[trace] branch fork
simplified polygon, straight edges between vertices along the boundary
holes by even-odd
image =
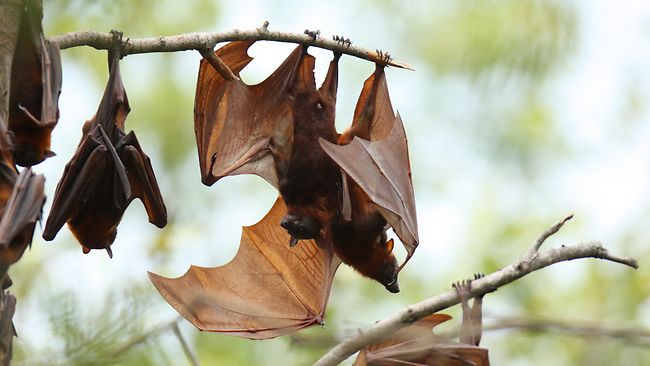
[[[518,279],[532,272],[562,261],[584,258],[598,258],[626,265],[633,268],[639,268],[636,260],[632,258],[616,256],[609,253],[600,242],[594,241],[559,247],[540,252],[540,248],[547,238],[558,232],[567,221],[571,219],[574,215],[569,215],[543,232],[528,250],[526,254],[516,262],[486,276],[472,281],[471,290],[472,297],[481,296]],[[314,365],[320,366],[337,365],[364,347],[372,344],[403,327],[408,325],[419,319],[460,303],[460,296],[454,289],[409,306],[379,321],[372,326],[341,342],[320,358]]]

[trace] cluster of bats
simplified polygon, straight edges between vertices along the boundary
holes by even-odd
[[[364,83],[349,129],[339,135],[334,126],[340,54],[335,52],[323,84],[317,89],[314,78],[315,58],[300,44],[263,83],[247,86],[238,75],[253,59],[246,52],[255,41],[236,41],[223,46],[214,53],[233,72],[219,73],[206,58],[201,61],[196,91],[194,120],[202,182],[208,186],[227,175],[256,174],[278,189],[279,196],[267,215],[257,224],[243,229],[239,250],[231,263],[215,268],[192,267],[182,276],[173,280],[150,273],[150,279],[165,299],[181,314],[200,329],[255,339],[272,338],[313,324],[322,324],[333,276],[342,261],[361,274],[382,284],[389,292],[399,292],[397,275],[414,253],[419,241],[407,143],[401,117],[393,111],[382,62]],[[130,107],[120,73],[121,34],[114,32],[115,46],[108,52],[109,78],[96,114],[82,126],[83,135],[58,184],[42,236],[51,241],[66,222],[86,254],[92,249],[111,251],[123,213],[134,198],[142,200],[151,223],[162,228],[167,224],[166,210],[149,158],[143,151],[134,133],[123,130]],[[30,242],[45,201],[43,176],[33,174],[30,167],[52,156],[49,137],[59,118],[58,100],[61,89],[61,64],[58,46],[45,40],[41,24],[42,6],[39,0],[27,1],[12,67],[9,118],[0,124],[0,268],[5,279],[8,266],[18,260]],[[394,241],[387,239],[387,229],[392,228],[406,249],[407,257],[400,265],[393,253]],[[19,175],[15,164],[27,167]]]

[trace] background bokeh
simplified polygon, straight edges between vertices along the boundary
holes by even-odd
[[[637,271],[593,259],[560,264],[532,274],[485,297],[485,324],[500,324],[510,318],[614,328],[644,329],[650,327],[650,273],[647,268],[650,233],[650,112],[650,1],[457,0],[431,1],[229,1],[191,0],[182,2],[152,0],[130,1],[46,0],[44,27],[47,35],[86,29],[123,31],[130,37],[255,28],[268,19],[271,29],[296,32],[319,28],[324,37],[341,33],[363,48],[388,50],[395,59],[411,63],[417,71],[386,70],[392,99],[402,115],[409,139],[421,243],[412,261],[400,275],[401,293],[394,295],[342,265],[334,281],[324,329],[318,327],[274,340],[257,342],[199,332],[183,320],[181,331],[204,365],[282,364],[300,365],[312,362],[340,339],[409,304],[449,289],[451,283],[477,272],[491,272],[519,258],[541,231],[569,213],[576,217],[546,243],[547,247],[598,239],[617,254],[637,257],[642,267]],[[191,264],[213,267],[230,261],[237,249],[242,225],[253,225],[270,207],[277,193],[259,178],[241,176],[224,179],[210,188],[201,185],[193,133],[193,97],[200,55],[196,52],[127,56],[121,66],[132,110],[125,126],[136,131],[145,152],[150,156],[169,211],[169,225],[162,231],[148,224],[142,205],[136,200],[126,212],[113,248],[114,259],[97,250],[85,256],[66,228],[50,244],[43,241],[38,230],[31,250],[10,271],[19,305],[14,319],[18,333],[14,361],[20,365],[176,365],[188,363],[176,336],[163,326],[178,316],[148,282],[147,270],[171,277],[181,276]],[[535,332],[507,329],[487,332],[483,338],[494,365],[650,365],[649,339],[570,335],[562,331]],[[82,123],[94,114],[107,78],[106,53],[86,47],[62,51],[64,76],[60,122],[53,135],[53,150],[59,155],[34,168],[46,175],[49,198],[80,137]],[[346,56],[342,60],[336,123],[341,131],[349,123],[363,80],[373,71],[373,64]],[[248,84],[262,81],[291,50],[291,45],[265,42],[252,48],[256,59],[243,75]],[[323,79],[330,53],[311,49],[318,59],[317,78]],[[448,311],[458,319],[459,311],[455,308]]]

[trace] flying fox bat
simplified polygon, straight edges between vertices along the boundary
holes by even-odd
[[[59,117],[58,100],[61,89],[62,77],[60,54],[58,45],[45,40],[41,23],[43,12],[41,0],[30,0],[26,2],[21,19],[17,43],[12,64],[8,129],[12,132],[14,138],[13,145],[13,152],[15,163],[22,166],[30,166],[40,163],[45,159],[55,155],[50,149],[51,132],[56,125]]]
[[[385,239],[387,225],[392,226],[407,249],[409,260],[418,243],[416,219],[406,140],[400,117],[394,115],[388,94],[383,67],[378,65],[376,71],[365,83],[355,111],[352,128],[339,136],[334,125],[339,55],[335,55],[322,86],[316,90],[313,72],[315,60],[303,46],[298,46],[270,77],[259,84],[250,86],[240,80],[222,76],[205,59],[201,62],[197,84],[195,106],[195,130],[203,184],[211,185],[224,176],[251,173],[259,175],[278,189],[287,206],[287,211],[280,223],[290,234],[289,245],[294,246],[299,239],[313,239],[323,248],[332,243],[336,255],[363,275],[375,279],[392,292],[398,292],[397,274],[406,261],[399,268],[392,252],[393,242]],[[215,52],[236,75],[253,59],[246,54],[253,41],[231,42]]]
[[[300,247],[291,248],[287,246],[289,235],[278,224],[286,209],[283,200],[279,197],[272,208],[262,220],[253,226],[243,228],[239,250],[231,262],[217,268],[206,268],[193,266],[180,278],[172,279],[159,276],[150,272],[149,277],[162,296],[182,315],[201,330],[216,331],[252,339],[265,339],[279,336],[315,324],[322,324],[332,280],[340,261],[330,248],[320,249],[313,240],[306,240]]]
[[[57,185],[51,210],[47,220],[43,234],[45,240],[52,240],[65,222],[82,246],[83,252],[87,253],[92,249],[105,249],[112,256],[110,246],[115,240],[118,225],[127,207],[133,199],[139,198],[143,203],[151,223],[161,228],[165,226],[167,221],[166,210],[149,158],[143,151],[133,131],[126,134],[124,130],[125,119],[130,110],[128,99],[121,78],[119,67],[119,52],[109,52],[109,66],[110,76],[96,115],[83,125],[83,136],[72,158],[65,168],[61,179]]]
[[[482,330],[482,296],[475,298],[472,307],[468,303],[472,280],[464,280],[453,285],[461,300],[462,312],[462,322],[460,332],[460,343],[434,335],[432,328],[452,318],[445,314],[433,314],[395,332],[384,339],[361,350],[353,365],[358,366],[408,365],[467,366],[489,366],[488,350],[479,346]],[[482,278],[482,275],[475,275],[474,279]]]
[[[2,217],[0,221],[0,278],[4,277],[9,267],[20,259],[27,247],[31,245],[34,229],[37,221],[41,221],[42,209],[45,202],[44,185],[45,179],[43,175],[35,175],[30,168],[25,168],[17,177],[14,176],[14,182],[11,194],[2,211]]]

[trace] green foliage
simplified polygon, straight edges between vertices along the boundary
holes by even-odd
[[[114,292],[108,295],[102,305],[94,308],[81,308],[78,300],[73,293],[64,293],[50,296],[42,307],[48,311],[49,327],[52,333],[47,336],[56,342],[48,342],[36,353],[21,342],[17,342],[17,350],[14,358],[14,362],[32,365],[94,365],[161,365],[160,356],[165,352],[160,352],[157,342],[158,333],[147,333],[145,329],[147,309],[151,306],[151,293],[146,293],[141,289],[133,288]]]

